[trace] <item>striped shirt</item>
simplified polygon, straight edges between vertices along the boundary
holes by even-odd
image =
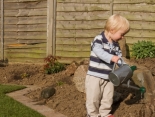
[[[89,66],[87,74],[90,75],[95,76],[101,78],[108,79],[108,75],[112,70],[114,64],[115,63],[111,61],[111,60],[113,56],[113,55],[117,55],[117,56],[121,57],[122,55],[118,42],[109,43],[104,34],[104,32],[100,33],[102,34],[96,36],[92,42],[91,44],[91,48],[90,59]],[[121,63],[120,59],[118,62],[119,66]]]

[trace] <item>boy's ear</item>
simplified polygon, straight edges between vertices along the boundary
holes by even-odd
[[[113,28],[112,30],[111,28],[110,33],[112,33],[113,35],[114,31]]]

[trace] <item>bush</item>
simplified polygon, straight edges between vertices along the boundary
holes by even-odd
[[[155,57],[155,46],[153,42],[149,41],[138,41],[137,43],[133,44],[132,49],[132,56],[136,57],[136,59],[140,59],[150,57]]]
[[[60,64],[57,60],[58,57],[57,57],[50,55],[48,56],[43,60],[47,63],[44,65],[44,70],[46,74],[58,73],[59,72],[65,69],[65,65],[61,63]]]

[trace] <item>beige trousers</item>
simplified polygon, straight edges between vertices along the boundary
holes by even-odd
[[[87,74],[85,83],[86,93],[86,104],[87,114],[91,117],[107,117],[111,114],[109,114],[111,110],[111,106],[113,102],[114,87],[112,83],[108,81],[101,78],[96,77],[88,75]]]

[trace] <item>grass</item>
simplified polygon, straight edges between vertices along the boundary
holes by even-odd
[[[16,101],[10,97],[9,97],[6,95],[4,94],[14,91],[19,90],[25,88],[24,86],[10,85],[1,85],[0,83],[0,117],[45,117],[36,111],[29,108],[21,103]]]

